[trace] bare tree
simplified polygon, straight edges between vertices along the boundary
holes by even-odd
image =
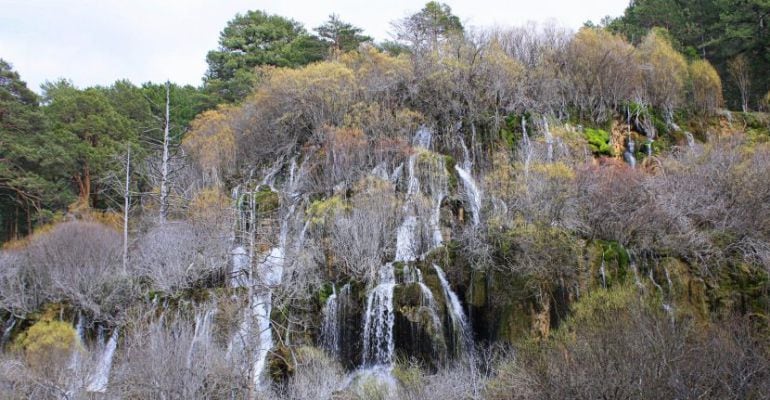
[[[748,104],[749,100],[750,88],[751,81],[750,66],[748,61],[744,55],[740,54],[728,62],[728,72],[739,90],[741,98],[741,107],[743,112],[748,112],[749,108]]]
[[[170,143],[170,137],[169,133],[170,123],[170,82],[166,81],[166,88],[165,116],[164,125],[164,129],[161,164],[160,191],[160,198],[159,219],[161,224],[165,223],[168,216],[168,191],[169,169],[170,155],[169,151]]]

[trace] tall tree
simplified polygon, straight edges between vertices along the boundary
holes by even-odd
[[[451,12],[451,8],[448,5],[434,1],[427,3],[420,11],[400,21],[395,24],[398,39],[410,43],[415,50],[423,48],[430,48],[435,49],[439,43],[454,35],[462,34],[463,28],[459,18]]]
[[[362,35],[363,29],[356,27],[349,23],[342,21],[337,14],[331,14],[326,22],[315,29],[321,39],[327,42],[334,57],[339,53],[351,51],[357,49],[360,44],[366,42],[371,42],[372,38],[368,36]]]
[[[170,142],[170,82],[166,82],[166,89],[165,115],[164,124],[164,129],[161,164],[160,201],[159,213],[160,223],[162,224],[166,222],[168,214],[168,188],[169,182]]]
[[[314,36],[308,34],[300,23],[277,15],[271,15],[261,11],[249,11],[245,14],[238,14],[231,20],[220,34],[218,50],[210,51],[207,55],[208,70],[204,79],[209,92],[215,94],[224,101],[232,102],[240,100],[250,92],[255,82],[254,67],[261,65],[266,65],[296,67],[323,59],[327,48],[326,44]]]
[[[610,30],[623,34],[634,43],[638,43],[650,29],[657,27],[666,28],[671,34],[674,47],[683,52],[691,59],[698,57],[708,60],[723,78],[730,75],[729,62],[739,55],[746,57],[750,80],[745,93],[741,91],[742,85],[725,85],[725,96],[731,106],[744,108],[746,104],[764,96],[770,87],[770,78],[766,72],[770,66],[770,4],[765,0],[633,0],[623,15],[607,25]]]
[[[67,189],[66,181],[58,178],[55,173],[45,167],[49,154],[47,153],[50,141],[46,137],[48,131],[44,116],[39,106],[39,97],[29,89],[9,63],[0,58],[0,150],[0,219],[0,241],[14,238],[31,232],[34,223],[49,209],[59,209],[71,201],[70,193]]]
[[[746,57],[742,54],[728,61],[727,68],[729,74],[736,86],[737,86],[740,93],[741,101],[741,107],[743,112],[747,112],[749,108],[749,96],[751,81],[751,73],[749,63]]]
[[[125,142],[135,140],[137,132],[132,132],[129,120],[114,109],[102,90],[95,88],[80,90],[65,80],[44,85],[45,113],[51,124],[51,154],[44,166],[71,178],[82,206],[91,206],[98,202],[98,191],[94,187],[98,177],[103,176],[111,168],[110,157],[114,154],[119,154]]]

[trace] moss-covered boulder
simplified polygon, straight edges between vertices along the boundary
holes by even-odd
[[[394,290],[394,307],[395,313],[394,338],[398,357],[406,359],[416,359],[423,365],[435,369],[444,364],[448,357],[447,345],[444,334],[443,324],[439,313],[440,303],[428,288],[418,283],[397,285]],[[425,293],[426,289],[431,293]]]

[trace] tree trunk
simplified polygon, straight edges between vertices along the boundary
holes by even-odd
[[[125,273],[127,271],[128,257],[128,227],[129,217],[130,195],[130,163],[131,157],[130,148],[130,144],[127,145],[126,169],[124,198],[123,233],[123,269]]]
[[[170,83],[166,82],[166,97],[165,116],[164,131],[163,148],[161,172],[160,195],[160,210],[159,214],[160,223],[163,224],[167,221],[168,207],[168,190],[169,160],[169,144],[170,140],[169,136],[170,114]]]
[[[85,163],[81,172],[75,175],[75,179],[78,186],[79,195],[79,199],[81,203],[90,208],[91,202],[91,177],[89,165]]]

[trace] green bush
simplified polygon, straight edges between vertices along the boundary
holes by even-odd
[[[600,129],[586,128],[584,131],[587,140],[592,152],[596,155],[600,155],[613,156],[614,154],[612,147],[610,145],[610,136],[609,132]]]

